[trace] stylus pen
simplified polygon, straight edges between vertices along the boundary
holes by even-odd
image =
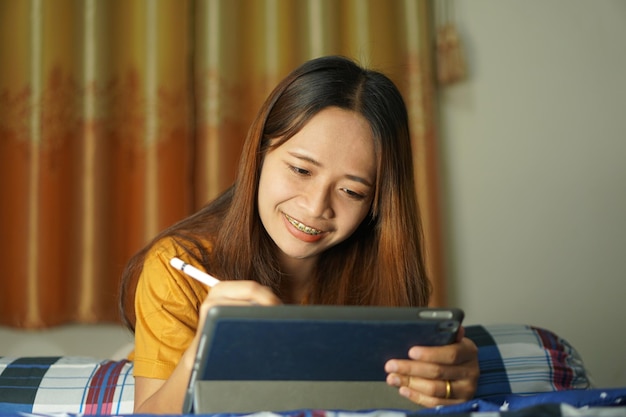
[[[175,257],[170,260],[171,266],[181,271],[200,282],[212,287],[221,282],[216,278],[198,269],[176,257]]]

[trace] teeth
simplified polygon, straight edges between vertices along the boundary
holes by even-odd
[[[289,222],[295,227],[299,230],[307,234],[312,235],[317,235],[322,233],[322,231],[314,228],[312,228],[301,223],[289,216],[289,215],[285,214],[286,217]]]

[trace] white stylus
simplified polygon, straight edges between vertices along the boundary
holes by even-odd
[[[176,257],[175,257],[170,260],[171,266],[181,271],[200,282],[212,287],[221,282],[216,278],[198,269]]]

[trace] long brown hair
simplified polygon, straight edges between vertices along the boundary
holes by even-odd
[[[216,199],[191,216],[163,231],[147,246],[131,258],[123,274],[120,308],[127,325],[133,330],[135,320],[133,304],[135,288],[147,252],[154,242],[166,236],[175,237],[186,251],[209,272],[223,279],[250,279],[272,288],[278,295],[282,276],[275,252],[275,245],[263,228],[257,209],[258,185],[264,154],[293,137],[315,114],[330,105],[358,112],[368,121],[374,138],[377,167],[375,194],[370,212],[352,236],[321,255],[308,299],[311,304],[347,304],[403,306],[426,306],[431,290],[424,266],[421,224],[414,181],[413,165],[406,107],[400,93],[390,79],[381,73],[363,68],[347,58],[336,56],[328,56],[308,61],[289,74],[271,93],[259,111],[249,130],[242,152],[237,177],[233,185]],[[208,240],[213,248],[205,247]]]

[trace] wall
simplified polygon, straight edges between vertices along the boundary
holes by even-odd
[[[478,0],[455,3],[456,19],[469,61],[469,80],[444,89],[441,100],[443,181],[445,197],[449,278],[451,282],[451,302],[465,309],[468,323],[524,322],[552,329],[574,344],[582,355],[598,386],[626,386],[626,335],[625,329],[626,309],[626,2],[615,0],[549,0],[544,1]]]

